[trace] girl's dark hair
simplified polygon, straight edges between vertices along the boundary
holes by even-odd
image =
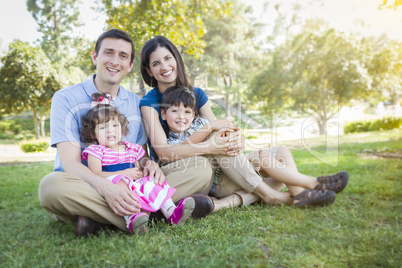
[[[121,114],[117,108],[108,104],[98,104],[90,110],[88,112],[85,116],[81,118],[82,124],[81,135],[85,143],[97,143],[95,132],[96,126],[98,124],[108,122],[114,118],[117,117],[121,125],[122,131],[122,135],[128,135],[128,121],[126,117],[122,114]]]
[[[175,45],[171,41],[165,37],[161,36],[155,36],[155,37],[147,41],[144,45],[141,52],[141,57],[140,64],[142,77],[146,84],[152,87],[156,86],[157,82],[155,78],[150,76],[147,71],[146,68],[150,69],[150,55],[159,47],[163,47],[167,49],[171,52],[177,63],[177,72],[176,85],[184,86],[191,90],[193,90],[186,73],[185,68],[184,62],[179,51]]]
[[[166,110],[170,108],[172,106],[180,106],[181,103],[183,103],[184,107],[188,107],[192,109],[197,115],[196,106],[196,99],[193,91],[190,91],[190,89],[184,86],[180,86],[176,85],[176,86],[169,87],[163,94],[162,96],[162,100],[160,106],[162,110],[166,112]]]
[[[107,38],[120,39],[121,39],[130,43],[132,51],[130,57],[130,63],[133,62],[135,54],[135,47],[133,42],[131,38],[125,31],[118,29],[111,29],[101,34],[96,43],[95,48],[96,55],[99,55],[99,51],[103,40]]]

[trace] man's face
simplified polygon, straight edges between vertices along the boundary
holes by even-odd
[[[130,62],[132,51],[131,44],[123,39],[105,38],[101,43],[99,53],[93,52],[92,56],[93,62],[97,66],[97,71],[96,82],[103,84],[100,86],[108,86],[119,85],[127,73],[131,71],[134,62]]]

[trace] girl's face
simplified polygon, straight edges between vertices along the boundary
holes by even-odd
[[[183,132],[190,127],[195,115],[195,113],[193,109],[189,107],[184,107],[183,103],[181,103],[180,106],[172,106],[165,111],[161,110],[162,119],[167,121],[167,123],[171,131],[177,133],[181,133]]]
[[[167,48],[163,47],[158,47],[155,51],[150,54],[149,69],[147,67],[146,69],[149,75],[157,80],[158,84],[158,88],[162,93],[169,87],[176,85],[177,71],[177,64],[176,60],[172,54]]]
[[[120,141],[122,137],[122,128],[120,123],[117,117],[113,118],[107,122],[97,124],[96,128],[95,129],[95,135],[97,140],[99,144],[103,145],[109,148],[114,148],[119,145],[118,144]]]

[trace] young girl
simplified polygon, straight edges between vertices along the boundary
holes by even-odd
[[[82,154],[82,158],[88,162],[88,166],[94,173],[103,177],[115,184],[120,183],[125,183],[130,190],[134,192],[141,206],[143,211],[154,212],[160,209],[170,224],[182,224],[187,220],[194,208],[194,199],[190,197],[181,200],[177,207],[176,207],[171,198],[175,191],[164,181],[162,185],[155,184],[149,176],[143,177],[140,167],[143,161],[145,153],[144,149],[139,145],[121,140],[122,136],[126,135],[128,131],[128,119],[118,111],[117,108],[109,104],[110,100],[110,95],[96,93],[92,95],[92,109],[82,119],[82,135],[85,142],[92,143],[96,143],[86,148]],[[142,234],[146,232],[148,217],[148,213],[141,212],[136,214],[125,216],[127,228],[131,234],[137,233]]]
[[[183,143],[190,143],[195,144],[206,139],[212,131],[220,130],[223,126],[218,119],[211,122],[201,117],[195,117],[195,101],[194,93],[184,86],[174,86],[167,89],[162,96],[161,109],[161,115],[163,119],[169,127],[169,131],[167,140],[168,144],[177,145]],[[348,179],[348,175],[345,171],[338,175],[329,176],[324,178],[329,178],[324,182],[321,176],[319,179],[294,172],[281,172],[280,168],[274,168],[267,166],[262,166],[262,170],[269,174],[278,181],[286,184],[289,188],[293,196],[295,207],[318,206],[322,206],[332,204],[335,200],[336,196],[335,192],[339,192],[343,190],[347,183]],[[234,180],[238,181],[239,174],[249,173],[250,174],[255,173],[254,169],[243,154],[237,156],[228,158],[226,162],[221,164],[222,171]],[[217,183],[216,181],[211,190],[210,194],[214,196]],[[297,191],[291,186],[297,186],[305,188]],[[226,135],[232,130],[224,130],[221,135]],[[303,176],[303,180],[295,179],[299,176]],[[262,164],[266,159],[259,159]],[[262,154],[261,156],[269,157],[270,156]],[[234,128],[234,122],[231,127]]]

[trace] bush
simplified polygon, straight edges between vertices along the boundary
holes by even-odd
[[[344,128],[344,132],[345,134],[350,133],[367,132],[372,131],[389,130],[397,128],[400,128],[402,125],[402,117],[384,117],[386,118],[377,119],[373,121],[368,120],[364,121],[358,121],[352,122],[345,124]]]
[[[11,138],[18,140],[31,140],[35,138],[35,135],[31,133],[27,132],[25,132],[25,131],[21,133],[13,136]]]
[[[49,146],[49,143],[45,141],[35,141],[31,142],[25,142],[21,144],[21,148],[25,153],[42,152],[46,151]]]
[[[4,121],[1,121],[0,124],[0,132],[4,132],[3,133],[10,129],[10,128],[12,124],[13,123],[8,120]]]
[[[22,129],[22,126],[18,124],[16,124],[11,127],[12,132],[16,135],[20,133],[21,133]]]

